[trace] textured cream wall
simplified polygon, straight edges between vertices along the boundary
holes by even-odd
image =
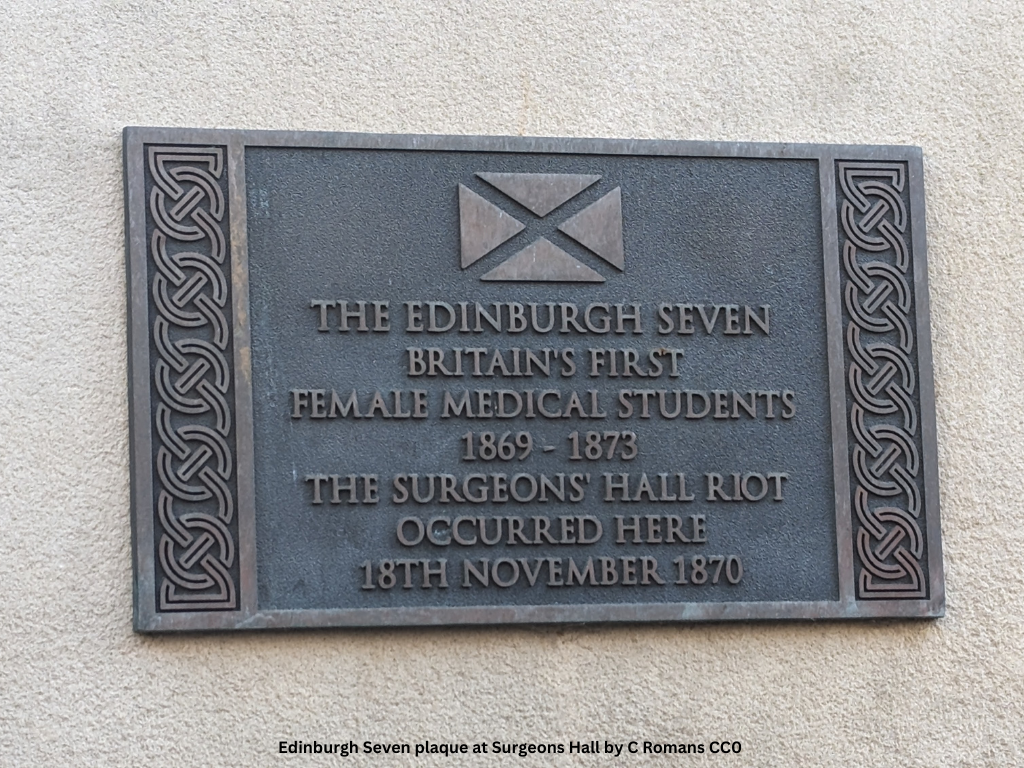
[[[626,740],[706,741],[723,736],[743,741],[740,758],[665,760],[661,764],[937,766],[1024,764],[1024,624],[1021,373],[1024,369],[1024,192],[1024,15],[1017,0],[910,2],[829,0],[604,2],[579,0],[202,2],[8,0],[0,6],[0,765],[274,764],[277,739]],[[330,632],[144,638],[131,633],[124,250],[120,129],[128,125],[820,142],[920,144],[925,157],[947,599],[947,618],[932,622]],[[569,758],[509,760],[518,765],[575,764]]]

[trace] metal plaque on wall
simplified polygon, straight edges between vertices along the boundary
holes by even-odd
[[[919,148],[648,141],[381,135],[129,128],[124,133],[128,265],[132,498],[136,629],[144,632],[291,627],[903,617],[940,617],[944,609],[921,155]]]

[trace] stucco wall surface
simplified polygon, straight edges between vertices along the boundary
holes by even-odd
[[[1024,8],[1016,0],[907,2],[779,0],[772,2],[405,1],[188,2],[7,0],[0,16],[0,765],[272,765],[280,762],[451,765],[1024,765],[1024,609],[1020,376],[1024,368],[1024,193]],[[146,638],[132,633],[121,127],[126,125],[859,143],[908,143],[924,147],[947,600],[944,620],[915,622],[344,631]],[[390,741],[740,740],[741,756],[672,758],[318,759],[275,755],[279,739],[339,740]]]

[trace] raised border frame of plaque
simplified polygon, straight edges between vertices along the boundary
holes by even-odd
[[[928,296],[922,151],[915,147],[542,138],[396,135],[129,127],[124,130],[128,286],[129,394],[135,629],[144,632],[306,627],[594,622],[671,622],[771,619],[836,619],[941,616],[945,612]],[[823,602],[721,602],[291,610],[261,610],[257,600],[253,420],[246,209],[245,149],[258,147],[738,158],[811,159],[819,164],[833,456],[835,489],[839,600]],[[896,330],[901,341],[881,355],[867,342],[871,334]],[[194,339],[169,343],[167,324],[196,329]],[[198,415],[192,424],[171,428],[170,412]],[[864,412],[889,416],[884,428],[865,427]],[[174,511],[191,500],[205,500],[205,511]],[[170,241],[179,245],[172,259],[164,248]],[[880,506],[896,495],[906,502]],[[919,435],[920,452],[908,435]]]

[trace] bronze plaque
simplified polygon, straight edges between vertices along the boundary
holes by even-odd
[[[129,301],[132,497],[136,629],[144,632],[285,627],[915,617],[942,616],[943,594],[921,155],[918,148],[310,133],[129,128],[124,133]]]

